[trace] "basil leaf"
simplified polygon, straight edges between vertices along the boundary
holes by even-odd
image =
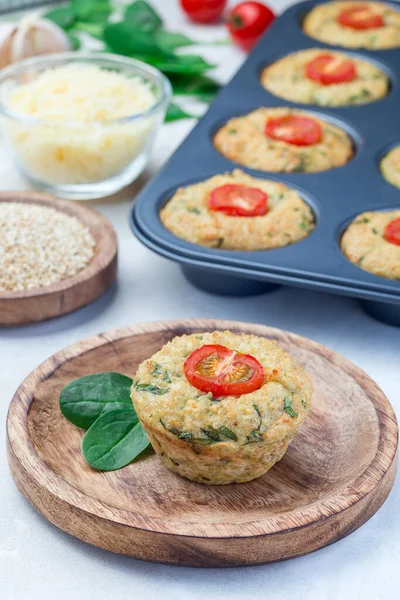
[[[132,406],[108,411],[97,419],[84,436],[82,442],[82,453],[87,463],[96,469],[109,471],[119,469],[127,465],[143,451],[149,444],[147,437]]]
[[[137,27],[143,31],[149,32],[154,31],[162,26],[162,20],[158,13],[146,2],[143,0],[137,0],[126,7],[125,14],[125,19],[134,23]]]
[[[109,0],[72,0],[71,6],[72,11],[77,19],[84,22],[93,23],[101,23],[105,24],[112,12],[111,4]]]
[[[158,47],[162,49],[167,52],[170,52],[177,48],[196,44],[197,43],[181,33],[175,33],[161,30],[156,32],[155,37],[155,41]]]
[[[191,77],[178,74],[171,74],[169,78],[175,95],[194,96],[198,99],[206,102],[210,102],[219,90],[220,86],[218,82],[206,76],[202,75]]]
[[[298,416],[298,414],[292,407],[292,399],[290,396],[286,396],[284,399],[284,411],[288,413],[292,418],[294,418]]]
[[[44,14],[43,17],[53,22],[63,29],[67,29],[72,26],[75,20],[75,15],[71,8],[72,7],[65,7],[61,8],[55,9]]]
[[[101,415],[115,408],[132,407],[132,402],[130,396],[130,390],[132,383],[132,379],[119,373],[110,372],[102,373],[85,376],[75,380],[66,385],[61,392],[59,400],[61,412],[69,421],[75,425],[84,429],[88,429],[96,420]]]
[[[178,104],[171,102],[167,110],[165,118],[165,122],[168,123],[177,120],[189,118],[198,118],[193,115],[186,112],[177,105]]]

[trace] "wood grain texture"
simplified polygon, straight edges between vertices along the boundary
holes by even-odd
[[[0,326],[10,326],[42,321],[69,313],[88,304],[96,299],[106,291],[115,280],[117,271],[117,241],[115,231],[107,219],[92,209],[74,202],[60,199],[45,194],[32,192],[1,192],[0,197],[0,202],[18,202],[30,204],[38,204],[51,207],[77,218],[89,228],[96,243],[95,256],[88,266],[74,276],[52,285],[33,290],[18,292],[6,292],[0,291]]]
[[[58,527],[80,539],[107,550],[143,559],[173,564],[197,566],[228,566],[266,563],[309,553],[348,535],[372,516],[385,500],[393,484],[397,461],[398,429],[392,408],[382,392],[366,374],[344,358],[315,342],[277,329],[251,324],[214,320],[193,320],[180,322],[161,322],[132,327],[99,335],[66,348],[43,363],[22,383],[11,403],[7,423],[9,463],[13,477],[20,491],[39,512]],[[207,486],[188,481],[168,471],[150,450],[123,470],[105,473],[97,472],[85,463],[80,448],[83,432],[68,422],[60,413],[58,399],[61,389],[70,380],[94,372],[114,370],[133,377],[138,364],[176,335],[227,328],[236,333],[249,333],[274,339],[300,362],[311,376],[316,389],[310,414],[280,463],[262,477],[249,483],[224,486]]]

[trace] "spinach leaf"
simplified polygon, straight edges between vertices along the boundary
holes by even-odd
[[[84,22],[105,24],[112,12],[111,4],[109,0],[72,0],[71,7],[73,13],[77,19]]]
[[[132,406],[112,410],[100,416],[83,437],[82,444],[82,453],[88,464],[97,469],[109,471],[124,467],[140,454],[149,444],[147,437]]]
[[[44,14],[43,17],[53,22],[63,29],[67,29],[72,26],[75,20],[75,15],[71,7],[65,7],[61,8],[58,8],[50,11]]]
[[[186,112],[182,109],[175,103],[171,102],[169,106],[166,113],[165,120],[166,123],[177,120],[189,118],[196,118],[195,116]]]
[[[145,62],[151,62],[151,64],[158,60],[163,60],[164,54],[168,54],[157,42],[154,32],[148,32],[140,29],[135,24],[128,21],[122,21],[120,22],[107,24],[104,30],[104,41],[109,48],[114,52],[120,54],[130,56],[144,57],[148,55],[152,57],[150,61],[144,58]]]
[[[236,434],[225,426],[223,426],[218,429],[219,433],[224,436],[235,441],[237,441],[237,437]]]
[[[154,39],[157,46],[163,50],[167,52],[171,52],[177,48],[196,44],[197,43],[181,33],[174,33],[161,30],[156,32]]]
[[[192,75],[203,73],[204,71],[212,68],[215,66],[205,61],[202,57],[195,55],[171,55],[163,57],[147,57],[149,62],[165,73],[169,74],[174,73]]]
[[[103,41],[104,24],[98,23],[87,23],[78,21],[73,25],[72,31],[83,32],[101,41]]]
[[[79,38],[73,34],[69,32],[67,32],[67,36],[68,36],[70,42],[71,48],[73,51],[78,50],[81,46],[81,42]]]
[[[156,363],[153,363],[154,365],[151,375],[158,375],[162,377],[162,379],[168,383],[172,383],[172,382],[169,375],[167,370],[163,368],[160,364]]]
[[[132,379],[124,375],[112,372],[106,372],[82,377],[71,382],[65,386],[61,392],[59,400],[61,412],[69,421],[75,425],[84,429],[88,429],[96,420],[101,415],[115,408],[132,407],[132,402],[130,396],[130,390],[132,383]]]
[[[202,75],[191,77],[179,74],[172,74],[169,78],[173,88],[174,94],[187,96],[188,95],[194,96],[198,99],[207,102],[211,101],[212,99],[219,90],[220,86],[215,80],[206,76]]]
[[[163,389],[156,386],[152,384],[148,384],[142,383],[138,382],[134,382],[134,386],[136,390],[141,391],[145,391],[151,393],[155,395],[163,395],[168,392],[168,388]]]
[[[137,0],[126,7],[125,14],[125,19],[133,23],[143,31],[148,32],[154,31],[162,26],[163,22],[159,15],[148,3],[143,0]]]
[[[292,407],[292,399],[290,396],[286,396],[284,399],[284,411],[288,413],[292,418],[294,418],[298,416],[298,414]]]

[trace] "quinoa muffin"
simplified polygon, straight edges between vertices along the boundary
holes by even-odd
[[[349,226],[344,233],[341,240],[341,249],[347,258],[362,269],[383,277],[400,281],[400,210],[387,212],[366,212],[359,215]]]
[[[235,250],[250,251],[282,247],[301,240],[309,235],[314,227],[314,218],[311,209],[300,197],[296,191],[281,183],[252,177],[238,170],[232,172],[215,176],[202,182],[178,189],[162,210],[160,214],[161,221],[167,229],[180,238],[202,246]],[[264,210],[261,204],[264,199]]]
[[[397,146],[388,152],[382,160],[380,166],[383,177],[390,183],[396,187],[400,188],[400,146]]]
[[[346,132],[326,121],[320,119],[309,113],[294,109],[261,107],[248,114],[230,119],[214,136],[214,145],[218,151],[230,160],[254,169],[273,172],[318,172],[345,165],[353,155],[352,141]]]
[[[297,363],[274,341],[251,335],[237,335],[225,330],[209,333],[186,335],[175,338],[154,355],[139,366],[131,392],[134,408],[156,452],[167,467],[183,477],[205,484],[223,484],[245,482],[261,476],[280,460],[309,411],[312,392],[312,385],[309,377]]]
[[[282,58],[264,69],[261,76],[261,83],[264,88],[276,96],[294,102],[327,106],[340,106],[364,104],[378,100],[388,94],[389,82],[387,75],[370,62],[352,56],[342,52],[329,51],[319,48],[314,48],[296,52]]]
[[[330,44],[353,48],[382,49],[400,47],[400,12],[383,2],[352,2],[345,0],[318,5],[309,12],[303,23],[303,29],[306,34],[313,38]]]

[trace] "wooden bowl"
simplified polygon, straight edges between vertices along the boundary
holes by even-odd
[[[162,322],[132,327],[100,335],[72,345],[50,358],[25,379],[12,400],[7,421],[9,463],[14,480],[24,496],[48,520],[73,536],[104,549],[138,558],[172,564],[198,566],[231,566],[267,563],[309,553],[348,535],[371,517],[385,500],[392,486],[396,470],[398,428],[392,407],[376,384],[356,366],[320,344],[287,332],[259,325],[217,320],[193,320],[178,322]],[[300,362],[312,377],[315,388],[311,412],[283,459],[264,476],[249,483],[224,486],[209,486],[190,482],[168,471],[151,451],[118,472],[98,472],[88,466],[81,454],[80,444],[83,432],[67,421],[59,410],[58,397],[63,386],[73,379],[94,372],[113,370],[134,376],[137,365],[178,334],[216,330],[255,334],[274,339]]]
[[[30,204],[38,204],[54,208],[67,214],[75,217],[89,227],[96,244],[95,255],[89,265],[74,276],[51,285],[31,290],[15,292],[8,292],[0,291],[0,326],[10,326],[42,321],[69,313],[88,304],[96,299],[106,291],[115,280],[117,271],[117,241],[115,231],[107,219],[92,209],[70,201],[58,199],[49,195],[32,192],[1,192],[0,197],[0,202],[18,202]]]

